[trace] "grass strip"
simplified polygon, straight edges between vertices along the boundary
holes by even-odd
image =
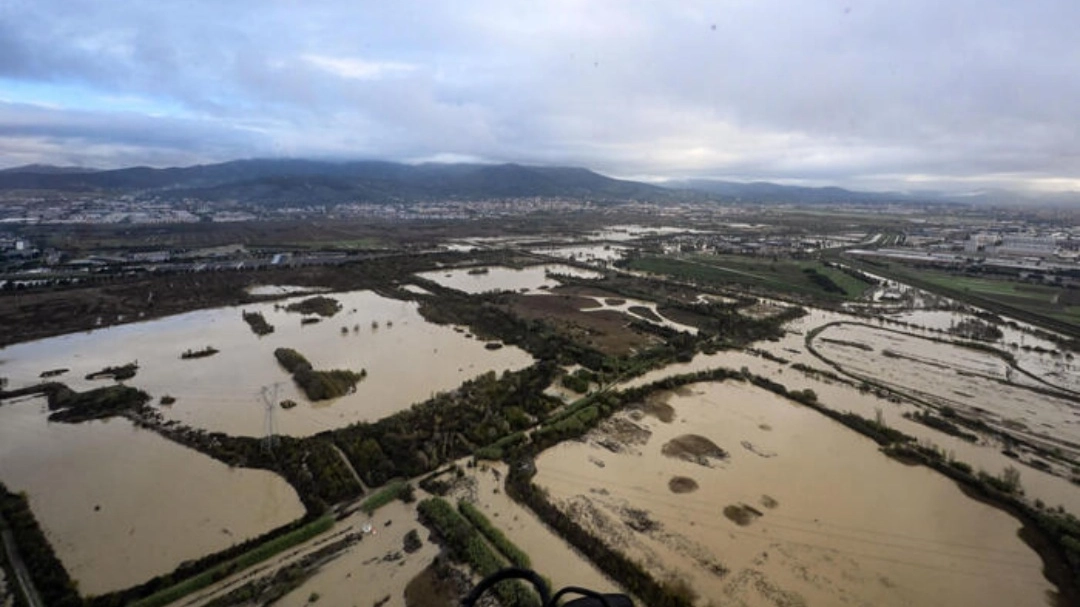
[[[464,501],[459,501],[458,508],[460,512],[504,557],[514,565],[522,568],[531,569],[531,561],[528,555],[511,541],[501,530],[494,526],[486,516],[472,504]]]
[[[166,605],[228,576],[265,560],[283,551],[306,541],[332,528],[334,524],[334,516],[326,515],[304,526],[266,542],[230,560],[134,603],[132,607],[158,607]]]

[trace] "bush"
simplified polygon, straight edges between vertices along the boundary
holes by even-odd
[[[516,566],[524,568],[531,568],[531,562],[527,554],[506,537],[501,530],[494,526],[487,517],[472,504],[461,500],[458,504],[459,512],[475,526],[507,560]]]
[[[423,522],[434,529],[446,542],[455,558],[468,563],[475,572],[483,578],[503,568],[504,564],[491,550],[478,533],[448,502],[440,498],[430,498],[419,502],[418,511]],[[504,606],[539,607],[539,601],[536,595],[529,591],[519,580],[500,582],[493,589]]]

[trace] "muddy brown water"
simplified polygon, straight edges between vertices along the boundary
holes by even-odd
[[[584,278],[601,278],[601,274],[567,265],[553,264],[545,264],[518,269],[501,266],[491,266],[483,268],[487,272],[477,273],[475,269],[459,269],[432,271],[418,274],[418,276],[431,280],[443,286],[472,294],[501,290],[518,291],[535,291],[543,287],[552,288],[560,284],[556,279],[547,277],[548,272],[563,274]]]
[[[1052,442],[1061,440],[1080,445],[1080,405],[1067,400],[1038,393],[1018,386],[1006,385],[993,380],[1026,380],[1020,373],[1011,372],[1001,358],[987,353],[879,328],[855,324],[842,324],[829,327],[820,333],[813,344],[822,355],[846,370],[933,400],[936,404],[952,406],[961,410],[982,410],[1012,424],[1023,424],[1025,432]],[[864,348],[855,348],[840,342],[860,344]]]
[[[909,404],[898,404],[823,377],[810,377],[789,367],[746,352],[728,351],[710,355],[699,354],[691,362],[675,364],[649,372],[622,385],[626,387],[641,386],[670,376],[721,367],[738,370],[744,366],[753,373],[773,379],[793,390],[812,389],[817,393],[820,402],[837,411],[851,411],[872,420],[880,410],[889,425],[926,443],[937,446],[956,459],[973,465],[975,469],[998,475],[1006,466],[1017,466],[1017,462],[1002,454],[998,443],[973,444],[903,418],[902,413],[920,410]],[[755,346],[790,361],[825,371],[836,371],[805,350],[805,334],[814,328],[830,322],[860,320],[850,315],[811,309],[807,316],[787,324],[788,333],[777,342],[758,342]],[[1065,477],[1055,476],[1027,466],[1019,466],[1026,496],[1031,500],[1040,499],[1051,507],[1061,506],[1073,513],[1080,513],[1080,489]],[[902,372],[907,361],[896,359],[890,361],[890,368]]]
[[[73,425],[48,422],[43,399],[38,398],[0,405],[0,479],[13,491],[27,491],[32,509],[57,554],[84,595],[98,594],[134,585],[170,571],[184,561],[215,552],[299,518],[305,511],[295,492],[284,480],[269,471],[234,469],[119,418]]]
[[[1021,524],[1003,512],[966,497],[951,481],[925,468],[904,466],[879,453],[875,444],[811,410],[749,385],[730,382],[693,385],[691,395],[669,397],[678,417],[671,425],[645,416],[636,423],[647,425],[654,435],[640,453],[613,453],[599,446],[595,436],[584,442],[564,443],[545,452],[539,459],[537,481],[582,522],[596,529],[617,548],[641,560],[657,574],[684,578],[700,593],[702,603],[758,605],[836,604],[909,605],[1044,605],[1052,587],[1041,574],[1041,559],[1016,536]],[[711,468],[662,456],[662,445],[690,429],[730,451],[730,459]],[[694,477],[700,488],[692,494],[673,495],[667,486],[673,476]],[[724,511],[750,513],[745,527],[724,517]],[[629,522],[641,527],[642,519],[659,525],[649,532],[634,531]]]
[[[68,367],[71,371],[57,378],[77,391],[108,384],[107,380],[88,381],[84,376],[103,367],[137,361],[140,367],[136,377],[124,383],[148,391],[155,399],[168,394],[177,399],[174,405],[161,408],[165,417],[190,426],[235,435],[260,436],[265,432],[267,416],[260,395],[262,388],[278,385],[277,400],[292,399],[301,405],[288,410],[273,407],[273,426],[277,433],[302,437],[360,421],[372,421],[387,416],[490,370],[498,371],[522,369],[534,361],[530,355],[512,345],[494,351],[448,326],[434,325],[419,315],[416,303],[382,297],[369,291],[329,294],[343,305],[341,312],[316,324],[300,325],[301,315],[275,309],[273,304],[220,308],[20,344],[0,350],[0,376],[8,377],[12,388],[38,383],[41,371]],[[312,403],[308,401],[273,357],[277,347],[292,347],[308,358],[316,369],[367,369],[368,375],[352,393],[340,398]],[[262,312],[275,331],[267,336],[255,336],[241,317],[241,310]],[[200,350],[209,344],[221,352],[205,358],[181,360],[179,355],[187,349]],[[279,302],[282,306],[304,298],[298,297]]]

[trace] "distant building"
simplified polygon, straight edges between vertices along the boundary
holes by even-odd
[[[1020,256],[1047,257],[1054,255],[1056,248],[1056,240],[1050,236],[1007,235],[1002,237],[1002,242],[995,250],[997,254]]]

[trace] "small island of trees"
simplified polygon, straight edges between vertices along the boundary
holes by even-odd
[[[316,296],[285,306],[285,310],[291,312],[297,312],[303,314],[317,314],[323,317],[331,317],[342,309],[342,304],[333,298],[322,296]]]
[[[194,359],[208,357],[218,353],[219,350],[209,345],[202,349],[196,350],[188,349],[181,354],[181,359]]]
[[[133,362],[125,365],[115,366],[108,366],[99,371],[87,374],[84,379],[91,380],[105,378],[111,378],[117,380],[125,380],[134,377],[139,367],[137,363]]]
[[[354,389],[356,384],[366,378],[367,372],[363,368],[359,373],[349,370],[337,369],[326,371],[316,371],[305,357],[295,350],[288,348],[277,348],[274,353],[280,365],[291,373],[295,382],[305,393],[308,398],[313,401],[335,398],[345,395]]]
[[[269,334],[274,332],[274,327],[268,323],[262,313],[258,312],[249,312],[243,311],[242,316],[243,320],[248,323],[251,329],[255,334],[260,336]]]

